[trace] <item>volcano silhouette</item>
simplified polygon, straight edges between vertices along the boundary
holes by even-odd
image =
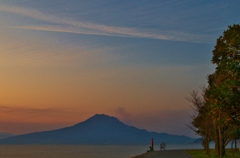
[[[150,139],[153,138],[157,144],[164,141],[169,144],[186,144],[191,142],[195,139],[189,137],[183,136],[172,135],[165,133],[150,132],[146,130],[137,128],[132,126],[129,126],[123,123],[116,118],[102,114],[97,114],[83,122],[77,124],[73,126],[68,127],[55,130],[39,132],[32,133],[15,136],[0,140],[0,144],[72,144],[95,145],[120,145],[127,144],[131,145],[140,144],[148,144]]]

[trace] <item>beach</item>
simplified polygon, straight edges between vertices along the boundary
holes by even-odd
[[[155,147],[155,151],[147,153],[148,145],[0,145],[0,157],[9,158],[43,158],[41,157],[48,158],[66,158],[64,157],[73,158],[83,157],[92,158],[97,158],[101,157],[108,158],[130,158],[134,157],[139,158],[150,158],[155,156],[162,157],[170,157],[172,155],[178,155],[177,157],[185,154],[184,151],[190,149],[202,149],[201,145],[197,144],[187,144],[171,145],[167,145],[167,150],[161,151]]]
[[[166,150],[164,151],[155,151],[149,152],[139,155],[132,157],[133,158],[177,158],[175,157],[180,158],[193,158],[183,150]]]

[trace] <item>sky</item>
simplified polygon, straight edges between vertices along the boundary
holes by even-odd
[[[83,121],[96,114],[104,114],[116,117],[125,124],[156,132],[197,137],[186,125],[190,123],[193,112],[190,104],[186,99],[192,90],[199,90],[203,85],[207,86],[207,75],[214,72],[215,67],[211,62],[212,53],[216,40],[229,25],[240,23],[239,1],[213,0],[130,0],[50,0],[0,0],[0,117],[0,132],[7,132],[19,134],[56,129],[76,124]]]

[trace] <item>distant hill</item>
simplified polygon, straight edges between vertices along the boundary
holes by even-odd
[[[192,144],[202,144],[203,138],[196,138],[193,142],[189,143]]]
[[[10,137],[15,136],[15,135],[8,133],[4,132],[0,132],[0,139],[4,139]]]
[[[187,144],[194,141],[194,139],[189,137],[183,136],[172,135],[165,133],[149,132],[145,130],[136,128],[136,127],[126,125],[117,119],[118,118],[108,116],[103,114],[97,114],[83,122],[77,124],[73,126],[60,129],[56,130],[39,132],[21,135],[15,136],[0,140],[0,144],[80,144],[89,145],[93,144],[98,145],[108,145],[113,144],[120,145],[127,144],[131,145],[138,144],[148,144],[151,138],[154,138],[155,144],[159,144],[164,141],[168,144]]]

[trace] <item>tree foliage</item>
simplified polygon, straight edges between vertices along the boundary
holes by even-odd
[[[228,30],[224,31],[222,36],[218,38],[213,52],[212,63],[216,65],[216,69],[214,73],[208,76],[208,86],[204,92],[204,103],[198,110],[198,115],[194,117],[192,123],[197,129],[201,131],[200,135],[206,137],[204,133],[208,133],[207,138],[214,140],[215,144],[215,153],[221,157],[225,154],[225,147],[229,141],[236,138],[236,130],[240,130],[240,25],[236,24],[228,27]],[[209,122],[208,125],[203,126],[201,121],[205,121]],[[213,126],[210,131],[209,126]],[[195,97],[191,94],[192,98]]]

